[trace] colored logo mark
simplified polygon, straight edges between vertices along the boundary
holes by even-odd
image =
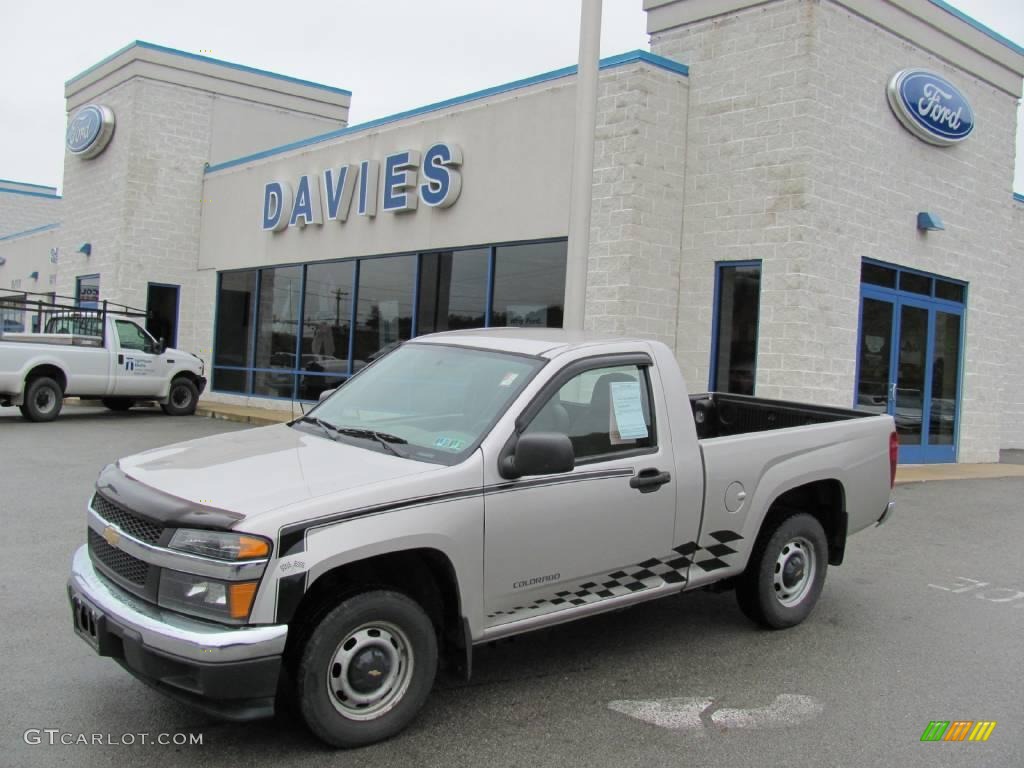
[[[944,741],[955,742],[970,741],[983,742],[989,739],[996,725],[996,721],[931,721],[925,729],[919,741],[925,742]]]

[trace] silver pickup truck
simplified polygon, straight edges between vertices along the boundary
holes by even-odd
[[[161,691],[226,718],[239,720],[270,716],[278,695],[293,696],[312,732],[333,746],[369,744],[397,733],[412,720],[430,692],[439,663],[469,676],[474,645],[717,583],[734,587],[742,612],[763,626],[780,630],[808,617],[823,587],[827,566],[842,563],[847,537],[890,516],[897,443],[890,416],[721,394],[690,395],[669,348],[651,341],[591,338],[560,331],[495,329],[422,336],[375,361],[298,421],[177,444],[123,459],[102,471],[88,506],[88,543],[75,553],[68,588],[76,631],[85,641]]]

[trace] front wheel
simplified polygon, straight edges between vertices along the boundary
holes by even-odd
[[[177,416],[193,415],[196,409],[199,395],[196,385],[188,378],[180,377],[172,381],[168,397],[168,402],[161,405],[162,410],[168,415]]]
[[[820,523],[809,514],[797,513],[785,519],[773,530],[763,532],[756,543],[746,570],[737,583],[736,594],[741,611],[750,619],[768,628],[781,629],[793,626],[803,621],[813,609],[823,588],[828,562],[828,549],[824,531]]]
[[[392,591],[378,590],[356,595],[342,602],[321,620],[302,649],[297,671],[295,691],[302,716],[315,735],[332,746],[349,748],[367,745],[393,736],[405,728],[417,714],[432,688],[437,666],[437,640],[432,621],[418,604],[404,595]]]

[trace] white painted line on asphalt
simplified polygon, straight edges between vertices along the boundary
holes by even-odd
[[[714,709],[715,701],[709,697],[683,697],[652,700],[617,700],[608,703],[609,709],[659,727],[675,730],[690,729],[699,731],[705,727],[702,715],[714,725],[724,728],[754,729],[761,728],[783,728],[797,725],[813,719],[823,711],[823,704],[813,697],[799,694],[778,694],[771,704],[761,707],[743,709],[739,708],[726,708]]]
[[[613,710],[650,724],[669,729],[703,728],[699,715],[714,703],[712,698],[685,697],[656,700],[620,700],[609,702],[608,707]]]
[[[794,694],[779,694],[772,703],[764,707],[747,709],[725,708],[719,709],[711,714],[711,720],[715,725],[730,728],[781,728],[793,726],[811,720],[822,712],[823,706],[819,701],[810,696]]]

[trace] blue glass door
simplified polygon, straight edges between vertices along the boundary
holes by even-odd
[[[888,413],[894,417],[900,442],[899,463],[936,463],[956,461],[956,444],[959,414],[959,378],[961,351],[963,305],[925,295],[864,285],[862,291],[858,359],[856,408],[881,413]]]

